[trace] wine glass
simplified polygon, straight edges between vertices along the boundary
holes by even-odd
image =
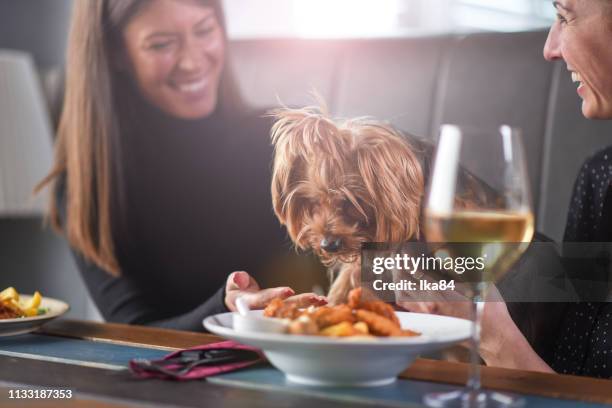
[[[522,407],[525,401],[520,397],[481,389],[479,348],[481,319],[487,287],[502,277],[520,257],[533,237],[533,218],[525,154],[519,130],[506,125],[490,128],[474,129],[452,125],[442,125],[425,206],[425,238],[433,247],[446,249],[444,253],[456,257],[481,257],[486,260],[482,269],[466,274],[448,273],[470,289],[462,293],[472,300],[471,360],[469,378],[466,389],[454,392],[429,394],[424,397],[425,404],[432,407],[477,407],[481,408],[498,407]]]

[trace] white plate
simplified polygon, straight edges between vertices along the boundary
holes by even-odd
[[[289,380],[297,383],[322,386],[374,386],[392,383],[400,373],[410,365],[419,354],[442,349],[470,337],[470,321],[462,319],[434,315],[403,312],[396,312],[403,328],[418,331],[422,335],[413,337],[377,338],[367,339],[333,338],[318,336],[307,336],[272,333],[238,332],[232,328],[232,313],[219,314],[206,318],[203,323],[208,331],[226,338],[262,349],[269,361],[280,370],[284,372]],[[262,311],[251,311],[256,315],[261,315]]]
[[[34,331],[47,322],[66,313],[69,309],[69,305],[62,301],[43,296],[39,307],[48,309],[46,313],[42,315],[31,317],[8,319],[0,319],[0,337],[22,334]],[[20,294],[20,301],[27,302],[33,296]]]

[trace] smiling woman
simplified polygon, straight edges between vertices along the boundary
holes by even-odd
[[[225,47],[222,29],[211,7],[194,7],[188,2],[160,2],[159,6],[146,8],[124,28],[123,36],[129,68],[137,82],[140,90],[147,100],[171,115],[187,119],[203,117],[210,114],[216,105],[217,89],[223,68]]]
[[[252,308],[262,307],[275,297],[287,298],[295,293],[288,286],[261,290],[257,282],[243,268],[259,273],[275,261],[284,238],[273,216],[268,188],[270,184],[268,122],[245,108],[234,85],[225,52],[226,38],[222,10],[218,0],[92,0],[75,1],[68,50],[65,97],[58,133],[54,168],[43,184],[51,184],[54,194],[50,209],[51,220],[70,242],[85,283],[103,316],[110,321],[161,326],[189,330],[202,330],[202,319],[211,314],[234,309],[236,297],[243,296]],[[325,301],[310,293],[293,299],[302,305],[319,304]]]
[[[510,368],[607,378],[612,378],[612,296],[609,269],[609,252],[605,252],[606,259],[589,264],[584,257],[577,263],[572,252],[573,244],[579,242],[581,251],[602,253],[598,244],[612,242],[612,145],[594,155],[584,163],[575,182],[565,229],[564,265],[553,263],[555,272],[566,273],[570,290],[576,290],[582,302],[568,303],[536,302],[526,305],[505,303],[496,289],[490,291],[490,301],[484,302],[483,320],[481,331],[480,355],[487,365]],[[550,30],[543,54],[548,60],[564,62],[574,81],[578,83],[577,93],[582,100],[582,112],[586,118],[612,120],[612,0],[560,0],[553,3],[558,15]],[[469,303],[448,297],[442,301],[430,302],[412,302],[407,306],[412,311],[434,313],[466,318],[470,317]],[[575,127],[567,117],[562,122],[574,131],[581,128],[577,122]],[[536,332],[542,333],[543,344],[539,345],[532,341]],[[529,318],[528,324],[520,324],[521,308]],[[537,257],[527,256],[521,262],[531,262]],[[561,155],[563,147],[553,151]],[[523,333],[530,333],[530,341]],[[562,143],[552,138],[551,143]],[[590,135],[573,135],[586,138]],[[503,292],[504,282],[499,286]]]
[[[609,73],[612,66],[612,52],[610,52],[610,44],[612,40],[612,3],[608,0],[562,0],[554,2],[557,13],[557,19],[551,29],[544,51],[545,58],[549,60],[561,59],[565,62],[574,82],[578,83],[577,93],[583,99],[582,108],[583,113],[587,118],[596,119],[604,119],[612,117],[612,77]]]
[[[482,333],[481,355],[487,364],[541,371],[555,371],[566,374],[612,378],[612,331],[612,303],[608,290],[610,286],[608,275],[603,279],[597,275],[597,267],[581,262],[577,269],[568,271],[578,292],[586,282],[596,282],[596,286],[591,286],[581,293],[582,299],[597,300],[566,304],[550,304],[564,317],[553,335],[554,345],[544,358],[536,353],[516,326],[508,317],[508,309],[504,302],[489,302],[485,304]],[[577,93],[582,99],[582,111],[584,116],[591,119],[612,119],[612,21],[612,2],[608,0],[561,0],[553,2],[557,12],[557,19],[552,26],[544,50],[544,57],[550,61],[559,60],[565,62],[574,82],[578,83]],[[584,163],[576,181],[567,220],[564,239],[564,243],[586,242],[604,243],[612,242],[612,146],[594,155]],[[600,286],[607,292],[599,296],[594,292]],[[545,312],[547,320],[555,312]]]
[[[582,100],[582,114],[589,119],[612,119],[612,29],[612,2],[608,0],[560,0],[553,3],[557,11],[557,20],[551,27],[544,51],[545,59],[564,61],[573,81],[578,83],[577,93]],[[609,328],[612,324],[612,299],[609,294],[599,302],[581,302],[567,305],[563,324],[559,332],[551,365],[557,372],[612,378],[612,351],[610,345],[612,338]],[[612,172],[602,171],[609,168],[612,157],[612,148],[610,146],[594,155],[584,163],[576,181],[569,211],[564,238],[564,242],[612,242]],[[576,277],[577,282],[593,279],[595,267],[581,265]],[[610,285],[609,279],[604,285]]]

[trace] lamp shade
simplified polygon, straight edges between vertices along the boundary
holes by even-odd
[[[50,170],[52,163],[52,141],[50,120],[41,89],[40,83],[30,54],[14,51],[0,50],[0,217],[25,216],[39,215],[43,212],[46,200],[42,195],[34,197],[32,191],[35,186]]]

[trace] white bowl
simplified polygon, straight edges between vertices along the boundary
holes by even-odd
[[[288,325],[286,320],[274,318],[259,316],[248,312],[249,314],[244,316],[234,312],[232,319],[233,325],[232,327],[238,332],[256,332],[279,333],[286,333]]]
[[[31,332],[36,330],[47,322],[64,314],[69,310],[69,305],[62,301],[44,296],[43,296],[39,307],[47,309],[47,312],[41,315],[29,317],[6,319],[0,319],[0,337],[17,335]],[[24,302],[28,302],[32,296],[20,294],[20,300]]]
[[[439,350],[469,338],[471,323],[467,320],[435,315],[403,312],[396,312],[403,328],[418,331],[422,335],[413,337],[375,338],[334,338],[319,336],[308,336],[273,333],[262,333],[233,330],[232,313],[219,314],[206,318],[203,323],[208,331],[226,338],[262,349],[269,362],[286,374],[288,380],[301,384],[321,386],[377,386],[392,383],[402,371],[408,367],[419,354]],[[262,311],[250,311],[256,316],[261,316]]]

